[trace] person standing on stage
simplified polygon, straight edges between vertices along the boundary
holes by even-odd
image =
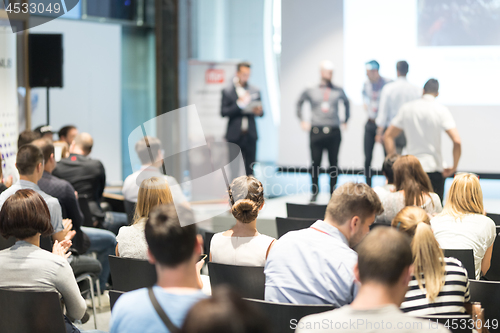
[[[301,127],[306,131],[310,131],[310,144],[312,165],[311,169],[312,185],[312,202],[316,201],[317,196],[319,192],[319,171],[321,164],[323,149],[328,151],[330,166],[328,170],[330,177],[330,194],[334,191],[337,180],[338,169],[338,156],[341,139],[340,122],[338,111],[338,105],[340,101],[343,101],[345,108],[345,120],[341,127],[345,128],[350,114],[350,110],[349,101],[343,89],[333,85],[332,80],[334,67],[332,62],[326,60],[320,63],[321,82],[318,86],[307,89],[303,92],[297,104],[297,114],[301,122]],[[311,121],[308,122],[303,119],[302,110],[302,106],[305,101],[309,101],[311,105]]]
[[[406,135],[408,154],[416,156],[419,160],[424,170],[430,178],[434,192],[443,200],[444,188],[445,179],[456,172],[461,154],[461,140],[454,120],[448,108],[436,102],[435,99],[439,94],[439,85],[438,81],[430,78],[424,86],[424,95],[420,99],[407,103],[401,107],[396,116],[392,121],[390,126],[384,135],[384,142],[388,155],[396,152],[395,139],[403,130]],[[441,150],[441,137],[443,129],[453,142],[453,156],[454,162],[452,168],[443,169],[443,160]]]
[[[368,114],[368,120],[365,126],[364,141],[365,165],[365,171],[366,183],[371,187],[371,165],[377,130],[376,120],[379,108],[380,97],[382,89],[387,83],[391,82],[390,80],[380,76],[379,71],[380,66],[378,62],[373,59],[365,64],[368,79],[364,85],[362,95],[363,95],[364,107]]]
[[[379,109],[376,120],[377,130],[377,134],[376,141],[383,144],[382,139],[383,134],[389,126],[391,121],[396,115],[401,106],[406,103],[420,98],[422,94],[422,89],[415,86],[407,81],[406,77],[408,72],[409,66],[405,60],[397,62],[396,66],[397,72],[397,80],[393,82],[386,84],[382,90],[380,98]],[[401,155],[403,149],[406,145],[406,139],[404,133],[401,133],[395,140],[397,154]]]
[[[229,117],[226,136],[226,140],[239,146],[243,157],[246,175],[253,175],[253,165],[256,159],[257,128],[256,127],[255,116],[263,117],[263,110],[260,102],[261,98],[260,92],[257,87],[249,85],[248,82],[251,72],[251,64],[248,62],[242,62],[237,65],[237,73],[230,85],[222,91],[221,115],[224,117]],[[237,170],[232,170],[231,179],[238,176]],[[230,154],[230,161],[237,157]],[[235,167],[239,168],[239,164]]]

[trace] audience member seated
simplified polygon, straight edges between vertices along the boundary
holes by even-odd
[[[469,285],[467,272],[460,261],[454,258],[445,258],[443,252],[434,236],[433,232],[430,226],[430,220],[428,214],[419,207],[410,206],[404,208],[395,218],[392,222],[392,226],[408,235],[412,239],[411,244],[414,270],[405,299],[400,307],[404,312],[416,316],[439,315],[443,314],[450,315],[459,315],[467,312],[463,304],[469,301]]]
[[[41,125],[34,129],[34,132],[39,134],[39,137],[42,138],[48,139],[52,141],[53,139],[53,134],[52,127],[49,125]]]
[[[384,213],[377,217],[376,223],[390,225],[397,213],[406,206],[418,206],[426,210],[429,214],[433,215],[442,211],[442,206],[440,198],[437,194],[432,192],[432,186],[429,177],[424,171],[418,159],[414,156],[410,155],[406,155],[398,158],[393,165],[394,179],[396,192],[389,193],[381,199],[384,210]]]
[[[260,234],[257,230],[256,223],[259,210],[263,209],[264,201],[264,191],[261,182],[252,176],[241,176],[233,180],[229,187],[228,191],[231,207],[231,211],[236,220],[236,224],[229,230],[215,234],[211,240],[210,251],[210,261],[225,264],[245,266],[264,266],[267,258],[275,239],[269,236]]]
[[[77,135],[78,134],[78,130],[75,126],[71,125],[68,125],[61,128],[58,133],[59,139],[61,141],[63,141],[67,143],[68,147],[70,146]]]
[[[61,160],[53,171],[53,175],[59,178],[69,181],[78,193],[78,195],[82,195],[88,198],[90,210],[95,217],[103,223],[104,228],[109,230],[117,234],[120,227],[127,224],[127,218],[125,213],[108,212],[104,213],[100,207],[100,203],[105,186],[106,178],[104,167],[100,161],[89,157],[93,146],[93,140],[89,133],[80,133],[75,138],[70,147],[70,157]]]
[[[4,178],[2,164],[2,158],[0,153],[0,193],[1,193],[6,190],[6,189],[12,185],[12,176],[10,176],[6,179]]]
[[[331,332],[384,333],[392,331],[409,333],[426,332],[444,333],[449,331],[439,324],[431,323],[427,320],[415,318],[403,313],[399,308],[400,304],[404,300],[412,274],[412,253],[408,237],[392,228],[380,227],[375,229],[357,246],[358,259],[354,270],[356,278],[361,284],[358,294],[351,304],[338,309],[304,317],[300,321],[295,332],[299,333],[316,332]]]
[[[396,192],[396,188],[394,184],[394,177],[393,166],[395,161],[401,156],[397,154],[393,154],[386,157],[382,166],[382,172],[386,179],[386,184],[383,186],[375,187],[374,190],[377,194],[382,202],[383,198],[384,199],[387,194]]]
[[[338,307],[351,303],[356,295],[358,288],[356,284],[353,269],[357,261],[357,254],[353,249],[365,236],[369,232],[370,226],[375,221],[375,216],[383,211],[381,203],[375,192],[366,184],[347,183],[335,189],[327,206],[324,221],[319,220],[309,228],[288,232],[277,241],[271,250],[265,266],[266,283],[265,290],[265,300],[273,302],[303,304],[331,304]]]
[[[71,245],[70,239],[54,243],[52,253],[39,248],[40,235],[51,235],[53,231],[49,210],[43,198],[37,193],[30,189],[22,189],[15,193],[6,200],[0,212],[0,233],[6,238],[13,235],[17,240],[16,244],[11,247],[0,252],[0,265],[2,272],[0,276],[0,288],[23,291],[58,292],[64,301],[67,315],[78,320],[84,316],[87,306],[85,301],[82,297],[74,276],[67,259],[70,254],[66,252]],[[75,333],[80,331],[65,317],[66,331]]]
[[[186,316],[183,326],[180,332],[183,333],[271,333],[266,319],[262,313],[243,300],[229,288],[223,286],[215,289],[211,297],[200,301],[193,306]]]
[[[196,232],[196,225],[188,224],[182,227],[173,204],[157,206],[151,213],[145,227],[145,235],[148,246],[148,253],[149,261],[156,266],[157,278],[157,284],[151,289],[144,288],[126,293],[119,298],[113,309],[110,323],[111,333],[121,332],[119,333],[138,332],[149,333],[170,332],[156,311],[162,311],[177,328],[181,326],[187,313],[191,307],[205,296],[200,289],[199,270],[204,260],[198,261],[203,247],[203,240]],[[160,306],[159,310],[152,306],[152,298],[157,300]]]
[[[142,164],[140,169],[127,177],[124,182],[122,190],[125,200],[136,203],[138,200],[138,195],[140,186],[143,180],[153,177],[165,178],[172,193],[173,198],[176,203],[187,203],[187,200],[182,191],[178,183],[174,177],[162,174],[160,170],[163,164],[163,153],[160,140],[154,137],[146,136],[138,141],[135,146],[135,150]]]
[[[496,229],[494,221],[486,216],[483,204],[483,196],[479,180],[477,176],[472,174],[457,174],[453,181],[447,196],[447,200],[443,212],[431,220],[431,225],[437,240],[443,249],[472,249],[474,254],[475,268],[475,277],[478,279],[487,272],[490,267],[494,241],[496,236]]]
[[[23,146],[23,145],[28,144],[41,137],[40,133],[35,132],[30,130],[26,130],[22,132],[21,132],[18,137],[18,149]]]
[[[168,185],[164,178],[153,177],[143,181],[140,186],[138,200],[135,211],[133,223],[131,226],[124,226],[120,228],[117,238],[116,256],[148,260],[148,247],[146,241],[144,232],[146,223],[152,209],[159,205],[173,203],[172,195]]]
[[[102,270],[99,279],[102,292],[105,290],[106,282],[108,281],[110,272],[108,256],[114,253],[116,242],[115,236],[111,231],[96,228],[83,226],[84,217],[80,209],[76,196],[76,192],[72,186],[68,181],[57,178],[50,173],[56,168],[57,163],[54,157],[54,146],[48,139],[39,139],[32,142],[41,149],[44,156],[44,171],[42,177],[38,183],[39,187],[48,194],[53,196],[58,199],[62,209],[63,217],[71,219],[76,234],[73,240],[73,247],[77,249],[80,254],[87,252],[96,252],[97,258],[102,266]],[[80,257],[75,257],[71,263],[75,270],[76,261],[86,260],[86,258]],[[84,273],[75,271],[74,274]]]

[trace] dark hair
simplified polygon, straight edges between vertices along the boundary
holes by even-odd
[[[237,71],[239,72],[242,66],[243,67],[251,68],[251,63],[247,61],[244,61],[237,64]]]
[[[20,147],[17,153],[16,160],[16,166],[18,170],[20,175],[29,175],[33,174],[38,164],[44,162],[44,157],[42,152],[40,148],[32,144],[27,144]]]
[[[393,228],[384,226],[380,226],[371,231],[361,242],[357,247],[359,276],[361,284],[371,281],[377,282],[387,286],[393,286],[400,278],[405,268],[409,267],[413,262],[412,252],[409,237]]]
[[[18,137],[18,148],[22,147],[23,145],[28,144],[41,137],[40,133],[35,132],[30,130],[26,130],[22,132],[21,132]]]
[[[405,61],[404,60],[397,62],[396,69],[397,67],[397,72],[401,75],[402,75],[406,76],[408,72],[409,68],[409,64]]]
[[[193,255],[194,249],[196,242],[196,226],[192,224],[181,226],[174,204],[159,205],[151,211],[145,227],[145,235],[148,246],[150,250],[157,262],[164,266],[171,267],[175,267],[189,260]],[[182,217],[188,216],[192,216],[192,212],[187,210],[182,212]]]
[[[382,168],[382,170],[387,180],[388,184],[394,184],[394,177],[393,166],[395,162],[400,156],[401,155],[396,154],[392,154],[385,157]]]
[[[259,310],[255,305],[243,299],[228,287],[223,286],[215,288],[212,297],[201,300],[192,307],[185,319],[180,333],[271,333],[267,319]]]
[[[43,198],[37,193],[30,189],[21,189],[16,192],[5,201],[0,212],[0,233],[5,238],[12,236],[21,240],[31,237],[39,233],[43,236],[48,236],[53,233],[53,229],[51,222],[49,210]]]
[[[248,223],[256,219],[260,208],[264,202],[264,192],[262,183],[252,176],[241,176],[235,179],[234,179],[228,189],[229,199],[230,197],[230,203],[232,207],[231,211],[234,217],[239,221],[243,223]]]
[[[140,160],[143,165],[155,163],[158,156],[159,152],[161,149],[161,141],[157,138],[149,136],[145,136],[137,142],[135,146],[135,150]]]
[[[75,129],[76,129],[76,127],[72,125],[68,125],[63,127],[59,130],[58,135],[60,139],[64,136],[65,137],[67,136],[69,131]]]
[[[333,193],[326,209],[325,218],[334,220],[337,224],[342,225],[348,220],[355,216],[359,216],[363,220],[364,220],[373,214],[379,215],[384,211],[380,200],[378,196],[371,187],[363,183],[355,183],[349,182],[337,188]]]
[[[412,155],[406,155],[398,158],[393,165],[394,179],[394,184],[397,191],[404,190],[405,206],[420,206],[424,204],[424,195],[429,195],[433,190],[431,182],[428,176],[423,169],[418,159]]]
[[[431,78],[425,83],[424,88],[424,93],[438,93],[439,89],[439,82],[435,79]]]
[[[380,65],[376,60],[373,60],[366,62],[365,65],[369,65],[372,69],[373,70],[378,70],[380,69]]]
[[[48,160],[49,160],[51,155],[54,154],[54,146],[51,140],[42,138],[41,138],[32,142],[32,144],[40,148],[43,154],[44,161],[46,164]]]

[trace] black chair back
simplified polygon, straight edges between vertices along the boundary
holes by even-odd
[[[119,297],[125,293],[126,292],[123,292],[115,290],[109,290],[110,306],[110,308],[112,311],[115,304]]]
[[[271,326],[271,332],[276,333],[285,333],[294,332],[294,324],[297,325],[300,319],[308,315],[329,311],[336,308],[332,305],[303,305],[289,304],[275,303],[252,299],[244,299],[248,302],[259,309],[268,319]]]
[[[425,331],[432,331],[433,328],[436,329],[436,323],[442,324],[443,326],[446,325],[449,330],[453,333],[469,333],[473,332],[471,325],[471,316],[466,314],[462,315],[432,315],[419,317],[422,319],[430,320],[429,324],[424,324],[424,328],[428,329]]]
[[[0,290],[0,332],[17,333],[35,332],[40,333],[66,333],[65,322],[64,324],[63,313],[57,292],[33,292],[5,290]]]
[[[500,226],[500,214],[487,213],[486,216],[492,219],[494,222],[496,226]]]
[[[452,257],[457,259],[462,263],[463,267],[467,270],[469,280],[470,279],[475,279],[475,265],[474,261],[473,250],[471,249],[443,249],[445,257]]]
[[[124,204],[125,213],[127,214],[127,218],[129,225],[131,225],[133,221],[133,217],[135,213],[135,211],[136,203],[135,203],[131,201],[124,200],[123,204]]]
[[[484,277],[486,280],[493,281],[500,281],[500,242],[499,237],[500,239],[500,234],[497,234],[497,236],[494,242],[491,260],[491,264],[489,269]]]
[[[317,219],[294,218],[289,218],[291,217],[286,218],[276,217],[276,222],[278,237],[279,238],[285,234],[290,231],[298,230],[310,227]]]
[[[83,215],[84,215],[84,221],[83,226],[90,227],[94,227],[94,218],[90,208],[87,196],[83,195],[79,195],[78,198],[78,202]]]
[[[7,239],[6,239],[2,236],[0,236],[0,250],[3,250],[9,248],[15,244],[16,240],[13,236],[12,236]]]
[[[126,292],[146,287],[153,286],[157,280],[155,266],[151,264],[146,260],[135,259],[131,258],[118,257],[109,255],[109,260],[111,275],[113,283],[113,289],[119,291]]]
[[[209,276],[212,290],[219,285],[228,285],[245,298],[264,299],[265,280],[264,267],[241,266],[220,264],[218,263],[208,262]]]
[[[500,332],[499,322],[500,316],[500,308],[499,304],[500,296],[500,282],[479,280],[469,280],[470,296],[470,302],[480,302],[485,314],[485,323],[487,320],[490,326],[489,329],[490,332]],[[496,322],[497,325],[493,326],[493,322]]]
[[[204,242],[204,253],[208,255],[209,256],[210,254],[210,247],[211,241],[215,233],[207,231],[205,231]],[[205,262],[209,262],[208,261],[210,257],[206,258],[208,259],[205,259]]]
[[[313,204],[305,205],[300,204],[286,203],[287,211],[287,217],[302,218],[313,219],[317,220],[318,219],[324,219],[325,214],[326,210],[326,205],[317,205]]]

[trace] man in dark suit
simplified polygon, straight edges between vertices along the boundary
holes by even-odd
[[[256,158],[256,145],[258,137],[255,120],[255,116],[263,116],[263,109],[259,102],[261,98],[259,89],[248,84],[248,80],[251,72],[251,65],[247,62],[242,62],[237,65],[237,73],[230,85],[222,91],[221,115],[229,118],[226,136],[226,140],[239,146],[240,147],[245,167],[245,173],[250,176],[253,172],[252,168]],[[238,171],[232,170],[231,178],[234,179]],[[231,151],[230,156],[230,161],[234,160],[236,156]]]

